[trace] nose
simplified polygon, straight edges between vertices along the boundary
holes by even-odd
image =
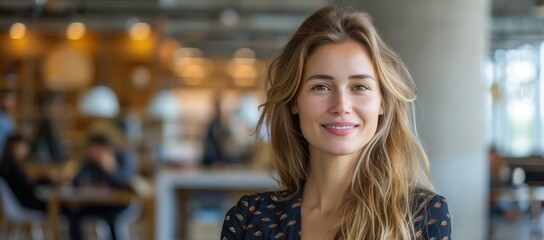
[[[330,109],[330,113],[335,114],[347,114],[351,113],[353,108],[349,93],[344,92],[346,91],[342,91],[338,90],[340,91],[335,91],[332,97],[332,104]]]

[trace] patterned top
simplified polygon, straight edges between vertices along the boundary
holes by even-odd
[[[300,239],[301,231],[301,216],[300,212],[301,206],[301,193],[298,193],[293,199],[286,201],[282,201],[277,197],[287,192],[267,192],[243,196],[234,207],[230,209],[226,215],[223,225],[221,236],[221,240],[278,239]],[[414,209],[414,225],[417,240],[447,240],[451,239],[451,228],[450,215],[446,200],[443,196],[423,190],[417,193]]]

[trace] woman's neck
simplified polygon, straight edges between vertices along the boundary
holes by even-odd
[[[304,208],[316,210],[325,214],[336,211],[341,206],[344,195],[348,190],[351,173],[351,169],[354,167],[355,155],[341,156],[334,156],[326,154],[313,154],[310,150],[310,169],[309,176],[304,187],[303,198]]]

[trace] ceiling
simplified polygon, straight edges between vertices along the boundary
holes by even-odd
[[[532,7],[536,5],[539,0],[492,0],[492,12],[493,16],[497,16],[530,15]]]
[[[14,21],[24,21],[29,27],[36,26],[50,32],[62,34],[69,21],[82,21],[91,29],[102,31],[117,31],[125,29],[128,21],[135,18],[149,23],[164,36],[172,37],[196,47],[218,54],[229,52],[240,47],[252,47],[258,55],[265,55],[285,42],[285,41],[308,14],[323,6],[337,1],[332,0],[138,0],[1,0],[0,5],[0,30],[9,28]],[[541,41],[544,37],[544,0],[492,0],[490,13],[493,17],[491,27],[492,46],[500,46],[507,42],[515,46],[516,42]]]
[[[544,39],[544,0],[492,0],[492,12],[493,18],[491,26],[491,49],[504,48],[514,48],[524,44],[540,44]]]
[[[226,53],[232,54],[232,49],[243,47],[252,47],[260,57],[269,54],[271,49],[281,46],[308,14],[325,5],[329,4],[332,0],[179,0],[1,0],[0,5],[0,30],[6,30],[16,21],[23,21],[28,27],[36,27],[51,33],[63,34],[68,23],[72,21],[80,21],[85,23],[88,28],[100,31],[121,31],[125,29],[128,22],[136,18],[140,21],[148,22],[155,31],[160,31],[160,35],[177,39],[193,47],[198,47],[206,50],[208,54],[219,55]]]

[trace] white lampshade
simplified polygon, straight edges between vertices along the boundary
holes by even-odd
[[[152,118],[164,120],[178,120],[181,116],[182,108],[181,103],[172,91],[166,90],[162,90],[154,95],[150,102],[148,106],[148,113]]]
[[[106,86],[95,86],[85,93],[81,100],[79,105],[81,113],[86,116],[101,117],[115,117],[119,112],[119,102],[113,90]]]

